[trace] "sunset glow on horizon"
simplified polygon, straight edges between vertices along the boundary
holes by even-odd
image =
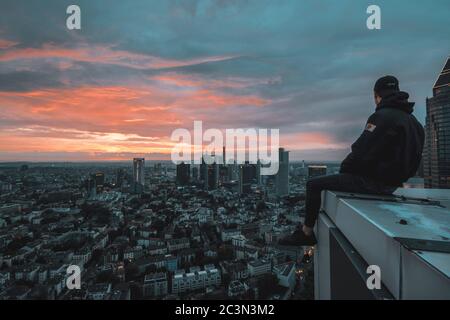
[[[266,79],[228,78],[209,80],[197,75],[182,74],[175,71],[162,72],[155,76],[150,76],[140,80],[129,79],[123,84],[88,86],[89,85],[71,86],[70,69],[74,67],[76,62],[84,62],[137,67],[144,67],[154,62],[156,68],[171,66],[185,66],[191,64],[200,64],[221,60],[216,57],[186,61],[171,62],[158,58],[107,49],[108,48],[87,50],[56,48],[52,45],[44,45],[40,48],[15,48],[21,44],[0,38],[1,47],[5,50],[0,55],[0,62],[7,62],[24,66],[19,70],[24,70],[44,60],[53,64],[60,69],[67,69],[68,73],[61,80],[65,85],[59,88],[46,88],[23,91],[0,91],[0,102],[3,107],[4,114],[12,125],[0,132],[0,143],[3,152],[11,154],[18,153],[67,153],[67,160],[71,160],[71,153],[82,153],[86,155],[86,160],[128,160],[130,154],[158,154],[164,158],[169,158],[174,142],[170,141],[170,134],[173,129],[190,127],[193,120],[201,119],[208,125],[208,117],[213,117],[212,122],[217,122],[216,115],[221,109],[234,108],[247,108],[256,111],[273,102],[256,94],[236,94],[229,90],[236,89],[243,90],[259,85],[267,85],[272,81],[276,83],[279,79]],[[336,147],[331,138],[324,134],[311,132],[286,136],[285,142],[291,148],[301,149]],[[233,123],[233,114],[229,119],[221,118],[226,123]],[[12,158],[0,160],[21,160]],[[147,61],[143,66],[140,62]]]
[[[436,67],[430,66],[430,62],[438,64],[448,52],[443,40],[449,38],[441,26],[447,22],[446,15],[435,9],[432,28],[443,31],[427,33],[433,35],[424,46],[408,29],[400,28],[387,34],[381,30],[368,36],[366,25],[359,21],[355,12],[362,12],[361,18],[365,18],[365,4],[341,4],[347,13],[345,20],[322,9],[324,4],[287,1],[281,5],[268,1],[247,2],[193,1],[181,6],[172,1],[124,3],[80,0],[77,4],[82,8],[82,30],[68,30],[65,24],[67,1],[51,1],[47,6],[23,1],[8,1],[3,5],[8,13],[0,22],[0,161],[63,161],[128,160],[136,154],[151,159],[169,159],[174,142],[170,140],[171,133],[178,128],[191,129],[194,121],[202,121],[207,128],[263,128],[280,130],[280,145],[291,152],[291,160],[341,160],[348,151],[351,143],[361,132],[364,122],[373,110],[372,85],[376,78],[385,73],[397,74],[402,84],[417,102],[416,114],[423,121],[425,112],[422,107],[434,80]],[[401,6],[385,3],[386,11],[399,12],[399,27],[404,20]],[[392,45],[388,48],[380,48],[375,45],[381,40]],[[440,43],[433,52],[423,50],[435,43]],[[399,52],[394,58],[386,54],[384,50]],[[411,59],[415,59],[413,71],[410,67]],[[395,42],[399,38],[405,39],[402,44]]]

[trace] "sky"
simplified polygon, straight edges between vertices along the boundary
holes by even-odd
[[[141,0],[125,1],[103,0],[49,0],[43,1],[1,0],[0,20],[0,161],[84,161],[127,160],[135,156],[144,156],[148,159],[168,159],[175,142],[170,140],[171,132],[178,128],[192,129],[194,120],[202,120],[204,128],[275,128],[280,130],[280,144],[291,152],[291,160],[340,161],[349,151],[350,145],[360,134],[368,117],[374,110],[372,89],[376,79],[387,74],[395,75],[400,81],[401,89],[408,92],[416,103],[415,115],[423,124],[425,116],[425,101],[450,52],[450,0],[421,1],[283,0]],[[73,3],[81,7],[81,30],[68,30],[66,8]],[[381,30],[367,30],[367,6],[375,4],[381,8]]]

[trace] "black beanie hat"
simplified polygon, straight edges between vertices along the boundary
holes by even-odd
[[[386,76],[382,77],[376,81],[374,88],[375,93],[382,97],[382,98],[390,94],[400,91],[399,86],[399,82],[396,77],[387,75],[389,76]]]

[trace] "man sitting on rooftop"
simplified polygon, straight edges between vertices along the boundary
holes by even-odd
[[[299,225],[293,234],[280,240],[279,244],[290,246],[313,245],[317,242],[313,233],[313,229],[319,213],[321,202],[321,194],[323,190],[382,195],[389,195],[415,174],[418,169],[421,159],[424,142],[424,131],[422,126],[412,114],[414,103],[408,101],[409,93],[400,91],[398,80],[392,76],[386,76],[379,79],[374,85],[374,97],[376,105],[376,110],[369,118],[362,134],[351,147],[351,152],[342,162],[339,174],[321,177],[309,180],[306,185],[306,199],[305,206],[306,214],[304,225]]]

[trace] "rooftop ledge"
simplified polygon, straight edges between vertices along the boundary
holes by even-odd
[[[436,189],[398,189],[393,196],[374,196],[327,191],[323,194],[322,209],[316,228],[318,243],[315,255],[315,299],[450,299],[450,190]],[[366,273],[368,265],[374,265],[380,267],[381,289],[369,289],[366,282],[373,272]]]

